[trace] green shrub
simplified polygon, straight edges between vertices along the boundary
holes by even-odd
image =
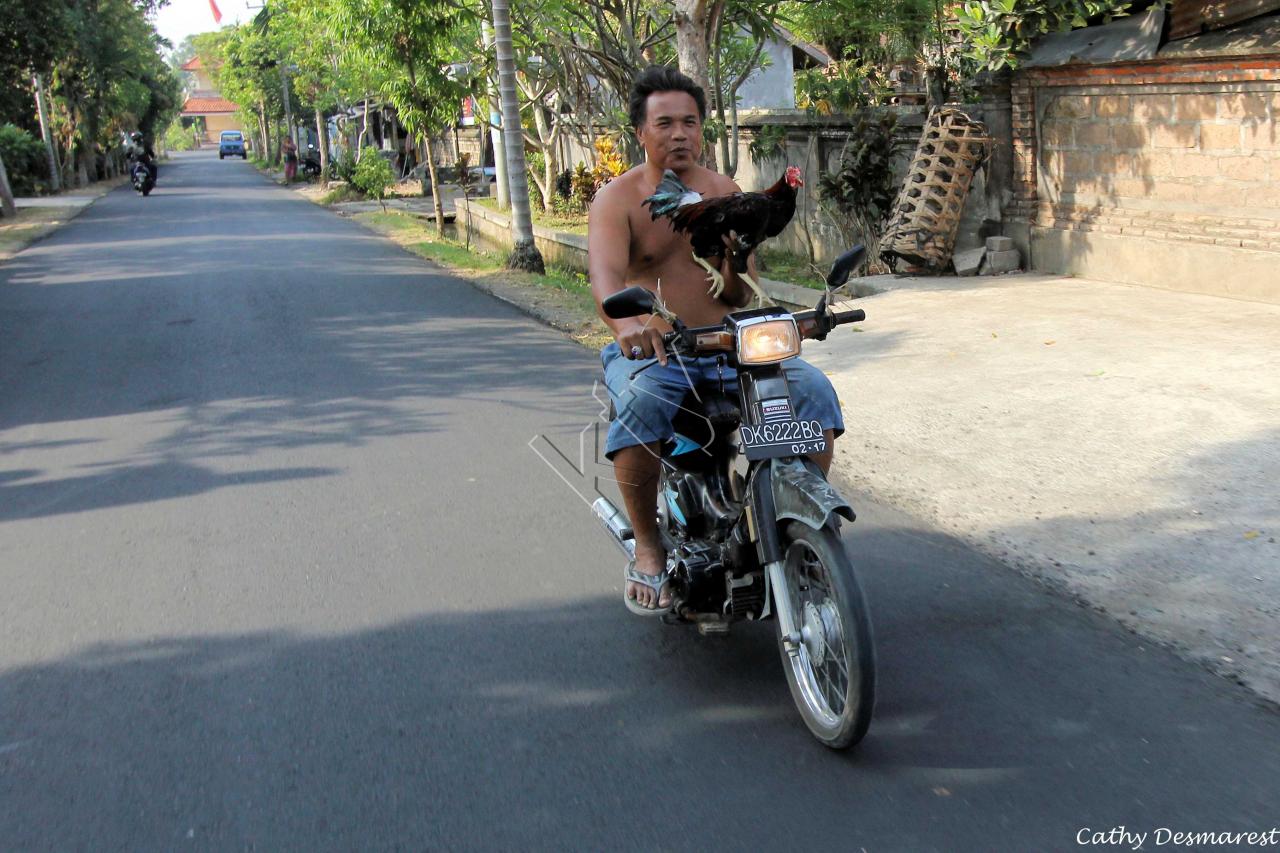
[[[353,179],[356,170],[357,164],[355,153],[351,147],[346,147],[335,165],[335,174],[337,179],[350,183]]]
[[[869,259],[873,258],[897,193],[897,182],[894,171],[896,116],[890,112],[865,111],[860,114],[847,137],[836,170],[820,172],[818,182],[819,196],[822,204],[835,212],[835,221],[848,241],[856,240],[867,247]]]
[[[327,205],[357,201],[362,201],[364,198],[359,191],[350,185],[340,185],[331,190],[321,199],[321,203]]]
[[[1016,0],[969,0],[956,6],[956,29],[963,38],[970,56],[990,70],[1016,66],[1029,51],[1033,41],[1044,34],[1086,27],[1093,23],[1106,23],[1130,13],[1136,0],[1043,0],[1033,3],[1021,3]]]
[[[11,124],[0,125],[0,155],[3,159],[12,191],[17,196],[31,196],[44,189],[48,174],[48,160],[44,144],[26,131]]]
[[[180,121],[173,121],[165,131],[162,137],[162,149],[172,151],[185,151],[193,149],[195,144],[194,134],[192,128],[182,126]]]
[[[365,147],[362,151],[359,163],[354,168],[350,182],[354,187],[367,196],[380,200],[385,198],[394,182],[394,177],[391,164],[372,147]]]

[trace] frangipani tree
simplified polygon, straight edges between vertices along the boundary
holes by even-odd
[[[472,14],[445,0],[333,0],[327,4],[331,25],[348,34],[353,54],[379,71],[382,93],[396,108],[400,121],[412,136],[427,147],[426,165],[430,174],[437,232],[443,232],[443,208],[435,161],[430,148],[430,138],[456,123],[463,99],[473,91],[470,79],[459,79],[448,72],[451,61],[456,59],[454,45],[458,28],[475,24]]]

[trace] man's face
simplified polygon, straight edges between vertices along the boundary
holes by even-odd
[[[649,161],[664,169],[668,168],[678,171],[697,164],[701,154],[702,144],[702,121],[699,115],[697,104],[692,95],[682,91],[663,91],[649,95],[646,102],[646,119],[637,130],[637,135]]]

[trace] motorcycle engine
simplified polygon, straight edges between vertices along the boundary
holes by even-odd
[[[670,557],[675,575],[684,591],[683,605],[690,610],[701,613],[723,613],[726,589],[721,551],[718,545],[703,541],[690,541],[681,544]]]

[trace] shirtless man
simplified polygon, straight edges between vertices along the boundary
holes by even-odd
[[[740,191],[733,180],[699,165],[706,105],[702,89],[676,70],[654,66],[636,79],[630,98],[630,118],[647,160],[606,185],[597,194],[590,210],[588,236],[590,280],[597,307],[608,296],[635,283],[660,292],[668,307],[689,326],[719,324],[726,314],[745,305],[752,293],[733,269],[727,252],[719,267],[726,285],[719,299],[710,296],[706,270],[694,262],[689,237],[673,231],[668,219],[653,220],[642,202],[655,191],[665,169],[672,169],[684,184],[708,198]],[[660,337],[671,327],[656,316],[616,319],[603,318],[616,338],[602,353],[606,381],[616,412],[605,443],[635,535],[635,572],[655,578],[663,576],[666,559],[655,522],[661,443],[672,438],[672,419],[687,392],[688,376],[703,374],[696,364],[668,365]],[[830,463],[834,439],[843,429],[838,400],[825,374],[797,358],[786,362],[787,378],[800,419],[818,419],[826,432],[829,450],[813,459],[826,471]],[[658,614],[670,607],[671,594],[665,582],[658,588],[628,580],[626,596],[630,610]],[[659,364],[631,379],[630,375],[645,360],[656,358]],[[748,273],[755,279],[755,263],[751,258]]]

